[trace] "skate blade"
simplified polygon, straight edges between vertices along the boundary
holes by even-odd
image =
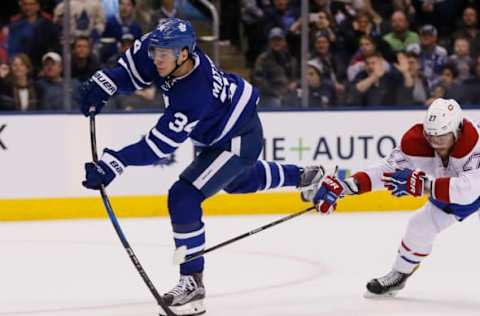
[[[371,292],[367,290],[363,295],[364,298],[371,299],[386,299],[393,298],[398,294],[398,290],[395,291],[391,291],[383,294],[376,294]]]
[[[179,316],[195,316],[202,315],[206,313],[206,310],[203,303],[203,299],[199,300],[193,301],[192,302],[179,306],[169,306],[172,311],[172,312]],[[163,310],[161,307],[159,316],[166,316],[166,314]]]

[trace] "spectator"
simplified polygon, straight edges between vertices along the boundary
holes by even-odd
[[[160,109],[164,107],[163,99],[161,94],[157,93],[155,86],[151,86],[144,89],[138,90],[130,95],[116,95],[110,99],[107,105],[107,110],[124,111],[131,111],[139,109]]]
[[[412,0],[394,0],[393,3],[393,7],[395,10],[399,10],[405,12],[410,22],[414,23],[415,21],[416,10],[414,5],[412,4]]]
[[[466,7],[463,12],[462,24],[459,30],[454,34],[454,38],[463,37],[467,38],[470,43],[471,52],[472,56],[477,57],[480,53],[480,31],[478,27],[478,12],[475,8],[471,7]]]
[[[258,87],[261,96],[260,101],[260,105],[273,106],[281,106],[283,99],[289,91],[293,91],[296,87],[297,71],[297,65],[295,60],[288,51],[284,31],[280,28],[273,28],[269,34],[269,48],[258,57],[254,68],[252,77],[254,85]]]
[[[352,58],[349,65],[347,69],[347,75],[348,81],[353,81],[358,74],[360,72],[365,70],[366,59],[371,56],[377,53],[376,44],[373,38],[369,35],[365,35],[360,38],[360,47],[356,53]]]
[[[315,41],[316,34],[320,32],[326,36],[330,43],[334,43],[336,39],[336,34],[335,22],[331,15],[326,11],[317,11],[319,12],[309,14],[310,34],[311,42]],[[299,18],[291,27],[289,31],[296,34],[301,34],[301,30],[302,18]]]
[[[266,31],[269,32],[272,28],[277,27],[281,28],[284,32],[290,53],[298,60],[301,54],[301,36],[290,31],[291,27],[300,16],[299,3],[296,3],[295,0],[271,0],[272,5],[266,8],[265,13]]]
[[[65,105],[63,96],[64,88],[64,81],[62,77],[63,66],[62,62],[62,58],[57,52],[49,52],[43,56],[42,61],[43,66],[40,78],[36,81],[36,86],[38,93],[39,104],[38,108],[42,110],[63,110]],[[73,78],[71,90],[73,92],[78,90],[79,82]],[[76,98],[72,96],[71,101],[72,108],[77,108]]]
[[[135,91],[132,95],[126,95],[118,94],[109,99],[107,106],[108,110],[114,110],[131,111],[135,109],[151,109],[155,107],[160,108],[164,106],[163,97],[155,91],[157,91],[154,85],[153,85],[144,89]],[[123,34],[122,41],[121,52],[116,56],[112,57],[109,62],[109,66],[114,67],[117,63],[118,59],[133,45],[134,41],[133,35],[129,34]]]
[[[319,32],[323,33],[331,44],[334,44],[336,40],[336,29],[335,22],[331,15],[326,11],[321,10],[317,12],[309,14],[309,31],[310,43],[314,43],[316,40],[316,36]],[[299,18],[296,22],[292,24],[289,30],[289,35],[290,35],[288,39],[290,50],[297,59],[301,59],[301,32],[302,18]]]
[[[10,72],[10,66],[6,63],[0,63],[0,80],[2,80],[8,76]]]
[[[299,14],[296,9],[289,7],[289,0],[272,0],[273,6],[266,9],[265,12],[266,29],[268,33],[272,28],[277,27],[281,28],[286,34],[298,18]]]
[[[92,53],[92,45],[89,37],[83,36],[78,36],[74,41],[72,51],[72,56],[71,69],[72,77],[80,81],[84,81],[90,78],[93,73],[100,68],[100,64],[98,62],[96,57]]]
[[[435,26],[439,31],[438,37],[442,40],[441,43],[444,43],[443,39],[451,35],[451,31],[455,28],[455,22],[458,16],[460,15],[462,7],[462,1],[456,0],[411,0],[416,12],[416,20],[419,26],[420,25],[430,24]]]
[[[340,27],[343,39],[344,40],[343,45],[347,51],[349,55],[353,55],[358,51],[360,44],[360,38],[365,35],[369,35],[373,38],[379,38],[382,32],[379,24],[375,24],[372,17],[370,12],[366,11],[358,11],[352,23],[343,23]]]
[[[397,85],[396,90],[396,95],[395,104],[402,105],[411,105],[413,100],[414,79],[410,71],[410,67],[408,57],[405,52],[397,53],[397,62],[392,65],[396,68],[393,71],[393,75],[398,77]],[[399,73],[402,76],[398,76]]]
[[[472,70],[472,75],[469,79],[465,80],[461,87],[462,88],[461,95],[461,102],[465,104],[471,104],[475,105],[480,106],[480,92],[479,94],[480,88],[480,55],[475,60],[475,64]]]
[[[400,66],[401,72],[386,62],[380,53],[376,53],[366,59],[366,67],[365,71],[360,72],[349,87],[349,93],[347,93],[347,103],[350,105],[369,106],[388,105],[396,105],[400,103],[398,96],[405,92],[405,90],[412,90],[411,79],[406,77],[407,73],[404,63]],[[402,81],[402,85],[398,84]]]
[[[245,57],[246,57],[247,67],[252,68],[257,58],[267,45],[266,23],[265,18],[265,10],[271,2],[268,0],[241,0],[241,19],[245,33],[245,35],[247,42],[247,47]]]
[[[14,108],[10,106],[10,105],[3,102],[6,97],[3,96],[3,93],[6,93],[5,88],[5,81],[8,76],[9,76],[10,72],[10,68],[9,64],[5,63],[0,63],[0,112],[3,111],[14,110]]]
[[[357,15],[359,11],[360,12],[365,12],[369,14],[372,18],[375,24],[379,25],[382,21],[382,17],[376,12],[374,8],[371,0],[358,0],[356,1],[352,1],[352,6],[356,13]]]
[[[410,52],[405,54],[408,58],[409,72],[411,77],[413,81],[413,90],[411,96],[412,97],[411,104],[420,105],[426,104],[426,102],[430,95],[427,81],[422,72],[421,71],[421,64],[419,56],[413,52]]]
[[[454,65],[457,69],[459,73],[458,78],[459,82],[462,82],[470,77],[472,71],[473,63],[473,59],[470,54],[470,43],[464,36],[459,38],[455,39],[454,46],[454,54],[449,57],[447,62]]]
[[[425,76],[430,88],[438,82],[441,70],[447,60],[448,55],[446,49],[438,45],[437,44],[437,29],[432,25],[424,25],[420,30],[420,44],[412,44],[407,47],[407,51],[411,51],[414,52],[420,56],[421,64],[421,70]]]
[[[37,98],[37,93],[32,80],[32,75],[33,67],[29,57],[25,54],[21,53],[13,57],[10,62],[10,73],[5,77],[0,79],[0,104],[2,110],[17,111],[27,111],[36,110],[38,101]]]
[[[102,46],[101,61],[104,62],[117,53],[123,34],[131,34],[136,39],[142,37],[142,30],[140,24],[134,20],[134,14],[136,2],[135,0],[120,0],[119,15],[108,17],[104,33],[102,34],[102,38],[109,39],[109,41]]]
[[[395,11],[391,18],[391,24],[392,32],[386,34],[383,38],[390,46],[394,52],[405,51],[408,45],[419,43],[419,38],[418,34],[409,30],[409,23],[406,16],[404,12],[400,11]]]
[[[314,51],[310,58],[314,62],[315,62],[321,74],[322,80],[327,80],[333,84],[336,90],[336,95],[340,95],[345,91],[344,83],[346,80],[345,72],[346,74],[346,59],[341,52],[335,54],[331,52],[331,43],[329,40],[327,35],[321,31],[318,32],[314,43],[315,45]]]
[[[70,0],[70,16],[71,32],[74,37],[82,36],[89,37],[96,43],[105,29],[105,16],[103,10],[101,0]],[[54,22],[61,27],[63,17],[64,3],[60,2],[54,9]]]
[[[150,18],[149,29],[150,30],[152,30],[156,28],[160,20],[166,18],[171,18],[175,17],[179,18],[183,18],[179,11],[178,11],[175,0],[163,0],[159,9],[154,11],[153,12]]]
[[[8,47],[8,56],[14,56],[20,53],[24,53],[28,55],[35,69],[38,70],[41,66],[41,58],[47,51],[54,50],[59,50],[59,32],[57,27],[52,23],[47,15],[41,12],[40,7],[39,0],[20,0],[20,13],[12,18],[9,26]]]
[[[324,11],[331,13],[331,0],[313,0],[312,2],[311,8],[313,12]]]
[[[461,92],[460,87],[456,81],[458,74],[457,68],[451,64],[445,64],[441,69],[441,74],[440,79],[438,83],[432,87],[431,92],[431,98],[425,104],[430,105],[436,98],[444,98],[448,99],[452,98],[458,100],[461,96]]]
[[[6,64],[8,61],[8,48],[7,50],[8,44],[8,33],[9,31],[7,26],[1,26],[0,24],[0,64]]]
[[[308,62],[307,73],[307,78],[309,89],[308,105],[312,108],[326,108],[336,106],[336,95],[335,88],[332,82],[327,79],[323,79],[321,75],[321,66],[316,61],[312,60]],[[284,104],[288,106],[297,106],[301,104],[302,94],[302,89],[298,89],[295,91],[291,91],[288,95]]]
[[[219,11],[220,17],[220,35],[220,44],[225,45],[232,45],[238,48],[240,47],[240,22],[241,18],[240,13],[240,1],[220,0],[220,4],[221,10]]]
[[[118,60],[133,44],[135,40],[134,36],[131,34],[125,33],[127,34],[123,34],[120,43],[120,48],[118,52],[107,60],[106,65],[109,67],[113,67],[117,64]]]
[[[323,1],[326,2],[326,6],[322,9],[330,13],[334,18],[337,25],[340,25],[346,23],[350,23],[353,21],[356,11],[351,1],[334,1],[328,0],[330,1]]]

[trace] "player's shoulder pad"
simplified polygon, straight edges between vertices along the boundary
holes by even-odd
[[[434,149],[430,145],[426,139],[424,133],[423,124],[419,123],[410,128],[402,137],[401,142],[401,148],[402,152],[409,156],[424,157],[434,157]]]
[[[468,154],[474,149],[477,144],[479,140],[479,131],[472,122],[467,119],[463,119],[463,128],[458,139],[455,144],[451,154],[452,157],[459,159],[464,157]]]

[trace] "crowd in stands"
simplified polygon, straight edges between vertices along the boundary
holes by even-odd
[[[311,48],[308,64],[309,107],[361,106],[428,105],[437,97],[455,98],[464,104],[480,104],[480,95],[476,92],[480,87],[480,27],[478,13],[479,1],[443,0],[341,1],[313,0],[310,7],[309,22]],[[299,83],[298,66],[301,55],[299,49],[301,23],[299,1],[291,0],[243,0],[241,10],[249,45],[245,55],[253,71],[252,82],[260,88],[263,105],[289,106],[298,105],[302,94]],[[265,41],[264,50],[253,44]],[[266,34],[258,33],[255,29],[264,29]]]
[[[56,111],[65,109],[63,94],[64,89],[63,68],[63,38],[62,34],[64,5],[63,1],[53,1],[48,8],[45,1],[37,0],[18,0],[19,12],[0,23],[0,110],[13,111],[30,111],[39,110]],[[80,83],[90,78],[95,71],[106,66],[114,66],[120,55],[133,45],[135,39],[140,37],[156,23],[151,19],[147,21],[136,15],[136,0],[120,0],[116,14],[106,15],[102,0],[71,0],[70,5],[71,46],[71,81],[69,88],[72,108],[77,108],[77,89]],[[132,110],[136,108],[162,106],[161,95],[157,94],[155,88],[151,87],[129,96],[117,96],[111,99],[107,108],[118,110]],[[155,20],[175,13],[174,1],[163,0],[158,11],[150,10]]]
[[[415,105],[426,106],[436,97],[456,98],[462,104],[480,105],[480,1],[469,0],[310,0],[310,11],[308,18],[310,43],[306,77],[309,88],[309,107],[314,108]],[[62,29],[64,5],[62,0],[18,0],[19,11],[6,17],[0,15],[0,111],[64,110],[63,93]],[[223,8],[221,30],[223,39],[229,39],[244,52],[247,67],[250,71],[249,80],[259,89],[261,96],[260,106],[279,107],[299,107],[302,99],[300,62],[301,56],[301,0],[218,0]],[[81,81],[87,80],[100,67],[114,66],[119,56],[134,44],[134,40],[155,27],[160,19],[167,17],[189,18],[179,8],[179,3],[188,0],[119,0],[114,12],[106,12],[107,0],[71,0],[71,73],[73,79],[70,86],[72,107],[76,107],[76,90]],[[154,86],[128,96],[116,96],[109,102],[108,109],[127,110],[162,107],[162,96]],[[239,33],[244,40],[238,41]]]

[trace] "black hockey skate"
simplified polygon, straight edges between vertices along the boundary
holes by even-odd
[[[193,316],[205,314],[206,312],[203,302],[205,295],[205,290],[202,279],[202,273],[196,273],[192,275],[181,275],[179,282],[172,290],[164,294],[163,298],[166,305],[170,307],[175,314],[185,316]],[[163,316],[163,310],[159,315]]]
[[[300,180],[298,188],[301,192],[301,196],[302,200],[307,202],[312,200],[315,193],[317,189],[318,185],[325,174],[325,171],[323,167],[319,165],[320,166],[308,166],[300,169]]]
[[[411,275],[399,272],[395,270],[392,270],[386,275],[379,278],[375,278],[368,282],[366,286],[367,290],[364,296],[368,298],[387,296],[394,297],[397,293],[397,292],[404,288],[407,280]]]

